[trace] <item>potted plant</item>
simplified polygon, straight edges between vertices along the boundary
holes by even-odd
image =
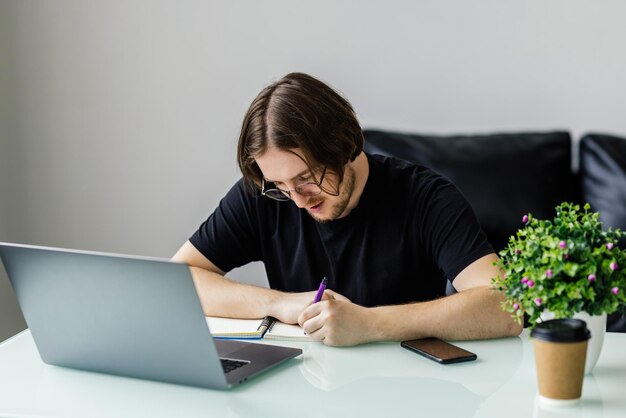
[[[578,204],[563,203],[556,207],[556,215],[553,220],[539,220],[528,214],[523,216],[522,221],[525,225],[509,238],[508,246],[499,253],[500,259],[496,263],[502,274],[491,282],[493,286],[506,296],[501,308],[510,313],[521,324],[526,313],[531,327],[539,321],[554,318],[566,318],[579,317],[587,322],[592,334],[587,359],[586,372],[590,371],[595,364],[601,348],[606,326],[606,315],[623,309],[626,304],[626,251],[616,246],[618,240],[625,235],[620,229],[603,231],[598,212],[589,212],[590,205],[585,203],[582,212]]]

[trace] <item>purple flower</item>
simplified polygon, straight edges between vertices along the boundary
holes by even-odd
[[[596,280],[596,276],[594,274],[590,274],[589,276],[588,274],[588,281],[591,282],[595,282]]]
[[[566,253],[563,255],[563,259],[565,260],[569,259],[569,255],[570,254]]]
[[[614,244],[612,243],[608,243],[607,242],[606,247],[608,250],[612,250],[614,246]]]
[[[523,214],[522,221],[524,224],[528,223],[529,219],[528,215],[525,214],[524,216]]]
[[[536,298],[535,300],[534,298],[534,302],[537,306],[541,306],[541,305],[543,301],[542,298]]]
[[[521,279],[521,283],[526,284],[527,284],[529,280],[528,277],[524,277]]]
[[[518,303],[514,303],[513,305],[513,309],[516,311],[519,310],[520,306]]]
[[[530,288],[534,287],[535,283],[533,282],[535,281],[529,280],[528,279],[527,286]]]
[[[547,278],[551,278],[553,274],[552,270],[551,269],[547,269],[545,273]]]
[[[520,250],[516,248],[515,250],[515,254],[518,255],[522,252]]]
[[[559,246],[561,249],[565,249],[567,246],[566,242],[564,241],[560,241]]]
[[[617,295],[619,292],[619,288],[617,287],[613,287],[611,290],[611,292],[615,295]]]
[[[616,262],[612,262],[609,267],[613,271],[617,270],[619,267],[619,266]]]

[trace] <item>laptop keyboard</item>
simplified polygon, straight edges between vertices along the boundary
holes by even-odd
[[[224,372],[224,373],[228,373],[232,371],[249,363],[250,362],[236,360],[221,358],[221,362]]]

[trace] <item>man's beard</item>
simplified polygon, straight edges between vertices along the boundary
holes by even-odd
[[[308,211],[309,215],[316,221],[320,223],[324,223],[339,218],[343,213],[347,207],[354,191],[355,185],[355,171],[349,166],[348,169],[340,186],[341,190],[338,196],[338,200],[333,207],[329,218],[320,218]],[[328,198],[320,198],[316,200],[313,200],[308,204],[317,205]]]

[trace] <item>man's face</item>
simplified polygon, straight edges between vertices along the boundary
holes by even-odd
[[[302,152],[298,149],[291,150],[290,152],[279,150],[275,148],[269,148],[266,152],[254,159],[261,170],[266,181],[274,183],[279,189],[292,189],[301,183],[319,181],[323,167],[319,167],[319,172],[315,172],[314,178],[309,168],[305,162]],[[338,196],[331,195],[322,190],[319,195],[307,197],[291,190],[291,198],[298,207],[304,209],[317,221],[321,223],[340,218],[345,211],[354,192],[355,176],[354,170],[347,165],[343,180],[340,186]],[[336,190],[337,175],[327,171],[324,177],[322,187],[327,190]]]

